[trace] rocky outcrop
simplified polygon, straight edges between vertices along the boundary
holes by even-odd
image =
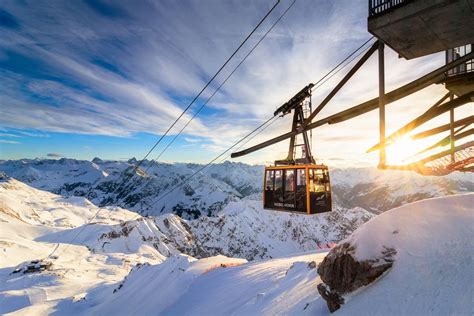
[[[327,302],[328,307],[331,312],[337,311],[344,302],[344,295],[354,291],[373,282],[378,278],[386,271],[392,267],[396,251],[394,248],[384,247],[379,256],[365,260],[358,260],[356,257],[356,246],[346,242],[334,247],[321,263],[318,268],[318,273],[324,283],[318,285],[318,292]]]

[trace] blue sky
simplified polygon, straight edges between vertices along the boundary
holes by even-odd
[[[106,159],[141,158],[275,2],[271,1],[222,1],[218,0],[172,1],[120,1],[87,0],[83,1],[2,1],[0,5],[0,91],[0,159],[63,157],[90,159],[97,156]],[[207,161],[269,117],[273,111],[309,82],[314,82],[370,36],[366,30],[367,1],[335,1],[297,0],[296,4],[186,130],[163,157],[164,161]],[[365,150],[377,141],[377,113],[370,113],[350,122],[321,128],[313,132],[314,150],[317,156],[335,164],[351,165],[372,164],[377,156],[364,154]],[[322,113],[322,117],[375,96],[377,92],[376,61],[374,56],[368,64]],[[387,56],[387,89],[394,88],[442,64],[444,60],[443,53],[407,62],[388,49]],[[394,105],[388,110],[390,131],[426,109],[444,92],[438,85]],[[171,133],[171,138],[278,17],[292,1],[283,0],[256,34],[203,95]],[[284,155],[287,143],[281,143],[239,160],[252,163],[267,163]],[[289,130],[289,118],[283,118],[248,145]],[[314,100],[322,99],[337,80],[337,76],[318,91]],[[152,157],[160,152],[160,146]]]

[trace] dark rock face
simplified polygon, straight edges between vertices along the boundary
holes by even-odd
[[[321,263],[318,268],[318,273],[324,283],[318,286],[318,292],[327,302],[329,310],[333,312],[338,309],[344,302],[342,295],[352,292],[363,286],[370,284],[383,274],[386,271],[392,267],[396,250],[392,248],[385,247],[378,257],[369,260],[359,261],[355,258],[355,246],[347,242],[334,247]]]
[[[319,293],[324,300],[326,300],[328,307],[329,311],[332,313],[340,308],[343,303],[344,305],[344,300],[339,294],[335,292],[331,292],[327,286],[323,283],[319,284],[318,284],[317,288]]]

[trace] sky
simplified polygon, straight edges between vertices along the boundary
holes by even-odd
[[[0,159],[40,158],[115,159],[142,158],[273,5],[273,0],[107,1],[103,0],[51,1],[2,0],[0,7]],[[367,31],[367,1],[341,0],[336,1],[296,0],[295,4],[178,138],[176,142],[159,158],[162,162],[207,162],[271,116],[274,110],[310,82],[315,82],[353,50],[372,36]],[[338,166],[363,166],[376,164],[377,155],[364,152],[378,141],[378,112],[373,111],[348,122],[320,127],[312,132],[313,152],[319,161]],[[377,96],[377,59],[375,54],[316,118],[321,118]],[[187,121],[224,80],[292,1],[283,0],[262,25],[150,156],[154,159]],[[440,53],[408,61],[386,48],[386,87],[389,91],[444,64],[444,54]],[[387,106],[387,134],[423,112],[446,92],[441,85],[436,85]],[[235,160],[250,163],[268,163],[286,157],[287,141]],[[249,146],[290,130],[291,117],[285,115],[250,142]],[[348,69],[344,69],[315,91],[312,102],[321,101]],[[447,123],[449,118],[445,115],[432,122],[433,126]],[[464,108],[455,112],[457,118],[468,115],[469,109]]]

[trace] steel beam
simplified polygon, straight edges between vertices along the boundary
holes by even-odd
[[[429,137],[448,130],[451,128],[451,124],[444,124],[446,125],[439,126],[435,128],[421,132],[410,137],[414,140]],[[461,126],[466,126],[473,123],[474,121],[474,116],[472,115],[470,116],[465,118],[454,122],[453,127],[455,128]]]
[[[408,126],[414,122],[417,118],[416,118],[398,130],[394,132],[388,137],[385,140],[385,146],[392,144],[395,139],[405,134],[410,131],[411,131],[411,129],[407,129]],[[440,99],[438,101],[421,115],[425,115],[443,103],[451,94],[449,91],[447,94]],[[378,143],[367,150],[367,153],[371,152],[380,148],[380,143]]]
[[[425,75],[418,79],[390,92],[385,95],[385,103],[389,104],[425,88],[432,84],[441,82],[445,75],[445,72],[469,60],[474,58],[474,51],[464,56]],[[378,98],[373,99],[346,110],[328,117],[319,121],[312,123],[316,127],[328,123],[330,124],[339,123],[374,110],[378,108]]]
[[[424,113],[407,124],[391,135],[386,139],[392,142],[397,138],[413,130],[419,126],[435,117],[440,115],[455,108],[463,105],[471,101],[471,98],[474,97],[474,92],[470,92],[462,96],[447,102],[436,107],[432,107]],[[371,152],[382,148],[380,143],[370,148],[367,152]]]
[[[336,86],[326,97],[310,115],[305,121],[305,126],[309,124],[314,118],[327,104],[345,84],[365,63],[379,47],[379,41],[376,41],[370,48],[363,56],[350,70]]]
[[[444,77],[445,72],[473,58],[474,58],[474,51],[464,56],[425,75],[424,76],[390,92],[385,94],[385,104],[391,103],[418,91],[432,84],[440,82]],[[332,124],[344,121],[366,113],[378,108],[378,98],[373,99],[365,102],[346,110],[309,124],[303,130],[308,130],[327,124]],[[239,152],[232,153],[231,157],[233,158],[240,157],[279,142],[287,139],[302,132],[303,128],[299,130],[286,133],[264,142],[246,149]]]
[[[449,135],[432,145],[419,152],[418,154],[421,154],[431,150],[438,147],[443,147],[449,144],[451,144],[451,135]],[[470,129],[466,131],[462,132],[461,131],[468,125],[466,125],[457,130],[455,134],[453,137],[454,141],[457,141],[474,134],[474,129]],[[452,150],[455,147],[451,147]],[[451,155],[455,154],[453,152]]]

